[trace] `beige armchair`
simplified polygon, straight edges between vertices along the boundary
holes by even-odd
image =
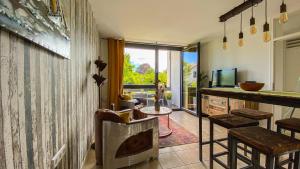
[[[96,127],[95,129],[96,133],[96,154],[97,164],[103,164],[103,169],[112,169],[124,167],[133,165],[152,158],[158,158],[159,145],[158,141],[159,137],[158,130],[158,120],[156,117],[144,118],[137,120],[133,120],[129,123],[124,123],[123,121],[115,112],[106,110],[100,110],[95,113],[95,117]],[[139,116],[135,112],[133,117]]]

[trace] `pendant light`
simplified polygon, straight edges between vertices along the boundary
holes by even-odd
[[[284,0],[282,0],[282,3],[280,7],[280,11],[279,24],[283,24],[287,22],[288,21],[287,6],[288,5],[286,5]]]
[[[257,29],[255,23],[256,25],[256,22],[254,16],[254,5],[252,2],[252,16],[250,20],[250,34],[251,34],[253,35],[257,33]]]
[[[241,12],[241,16],[240,29],[239,38],[238,45],[241,47],[245,46],[244,45],[244,37],[242,29],[243,19],[243,15]]]
[[[271,40],[270,29],[269,23],[267,21],[267,11],[268,13],[267,9],[268,7],[267,0],[265,0],[265,21],[266,21],[264,25],[263,26],[263,38],[264,42],[269,42]]]
[[[223,49],[226,50],[228,46],[227,45],[226,29],[226,22],[224,22],[224,31],[223,44]]]

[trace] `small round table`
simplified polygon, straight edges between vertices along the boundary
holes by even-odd
[[[169,116],[172,112],[172,109],[165,107],[160,107],[160,111],[155,111],[155,107],[153,106],[149,107],[145,107],[139,110],[143,113],[147,115],[154,116],[167,116],[168,118],[168,122],[167,126],[169,130],[169,131],[163,134],[160,133],[159,137],[162,138],[166,137],[171,135],[173,131],[172,130],[170,127],[170,120]]]

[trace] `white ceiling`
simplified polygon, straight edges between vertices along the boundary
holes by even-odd
[[[184,45],[196,42],[200,40],[218,35],[223,32],[223,24],[218,21],[218,17],[244,1],[242,0],[89,0],[91,4],[101,36],[106,37],[123,38],[128,41],[153,42],[168,44],[173,44]],[[269,0],[269,16],[278,16],[281,0]],[[264,3],[261,3],[255,10],[257,21],[261,25],[264,20]],[[239,17],[237,16],[227,23],[228,31],[238,31],[239,27]],[[300,0],[286,0],[289,12],[300,8]],[[247,11],[244,15],[244,27],[249,26],[250,11]],[[263,26],[258,25],[260,29]]]

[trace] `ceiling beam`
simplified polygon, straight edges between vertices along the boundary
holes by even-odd
[[[228,12],[223,15],[219,17],[220,21],[221,22],[225,22],[229,19],[237,15],[251,7],[256,5],[262,2],[264,0],[248,0],[238,6],[234,8]]]

